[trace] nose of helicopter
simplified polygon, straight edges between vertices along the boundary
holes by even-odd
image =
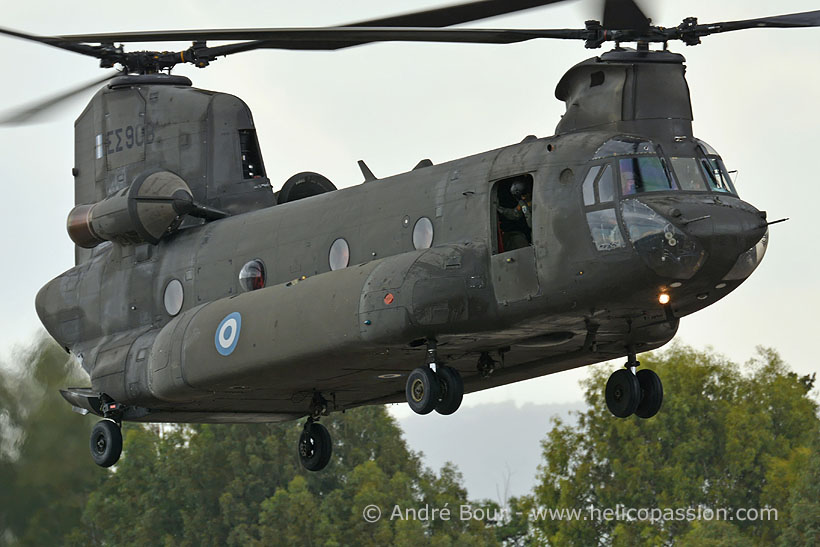
[[[653,197],[641,200],[627,199],[622,204],[623,218],[636,251],[648,266],[661,276],[678,279],[689,279],[696,275],[710,280],[739,279],[747,277],[759,263],[765,251],[767,227],[765,213],[734,197],[690,196],[683,197]]]
[[[740,256],[759,243],[767,231],[766,213],[748,205],[743,206],[722,204],[700,204],[688,214],[682,213],[682,223],[687,232],[701,242],[709,255],[709,262],[712,266],[724,269],[731,268]]]
[[[723,200],[716,203],[699,203],[692,207],[680,207],[681,214],[679,218],[682,228],[702,244],[707,253],[707,259],[704,268],[718,275],[724,274],[732,269],[745,254],[755,249],[767,233],[766,213],[734,198],[733,203]],[[755,264],[763,257],[761,253]]]

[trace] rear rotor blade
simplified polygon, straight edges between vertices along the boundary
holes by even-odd
[[[10,36],[40,43],[66,50],[98,58],[100,58],[101,54],[98,47],[85,44],[62,40],[61,38],[38,36],[20,32],[10,29],[0,28],[0,34],[4,34]]]
[[[35,104],[15,109],[4,116],[0,118],[0,125],[18,125],[37,121],[37,118],[76,95],[99,86],[105,82],[121,74],[121,72],[117,71],[112,74],[108,74],[102,79],[87,83],[81,86],[52,97],[45,100],[39,101]]]

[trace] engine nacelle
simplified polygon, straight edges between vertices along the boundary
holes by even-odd
[[[143,243],[156,244],[166,234],[174,230],[180,223],[185,212],[184,205],[192,202],[191,190],[183,179],[171,172],[159,170],[154,170],[139,175],[130,186],[98,203],[78,205],[69,214],[67,224],[69,236],[79,247],[92,248],[105,241],[112,241],[124,245]]]

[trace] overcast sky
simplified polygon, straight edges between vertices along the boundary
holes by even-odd
[[[290,175],[307,170],[321,172],[343,188],[363,180],[355,161],[363,158],[378,177],[409,170],[423,157],[438,163],[521,141],[525,135],[550,136],[565,106],[554,98],[554,87],[567,68],[593,55],[580,42],[542,41],[502,46],[397,43],[363,46],[337,52],[253,52],[218,60],[207,71],[184,66],[175,72],[190,76],[198,87],[233,93],[243,98],[253,111],[268,173],[276,190]],[[792,218],[772,228],[768,255],[750,280],[723,301],[682,321],[678,338],[697,347],[709,345],[740,362],[751,356],[757,343],[774,347],[801,374],[818,370],[815,345],[820,304],[820,245],[818,241],[820,89],[820,29],[743,31],[708,37],[696,49],[673,43],[672,49],[687,56],[696,135],[716,147],[730,169],[739,169],[739,196],[769,213],[769,219]],[[73,206],[73,122],[91,96],[90,92],[41,124],[20,128],[0,128],[0,181],[5,192],[0,226],[3,236],[4,267],[0,271],[4,313],[0,317],[0,355],[8,362],[14,344],[27,344],[40,327],[33,305],[38,288],[73,265],[73,248],[65,229],[66,214]],[[339,24],[441,5],[440,1],[248,1],[239,3],[210,0],[79,3],[67,10],[64,2],[32,0],[4,6],[2,26],[45,35],[161,29],[311,26]],[[2,37],[3,65],[2,107],[16,106],[102,76],[95,60],[33,43]],[[675,26],[686,16],[697,16],[703,23],[818,9],[816,0],[787,0],[777,3],[747,0],[669,2],[649,11],[658,25]],[[492,401],[563,403],[581,400],[577,381],[585,371],[571,371],[466,397],[466,406]],[[595,16],[595,2],[577,1],[486,21],[472,26],[536,28],[582,27],[584,20]]]

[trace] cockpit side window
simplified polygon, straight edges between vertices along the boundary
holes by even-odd
[[[719,192],[736,193],[733,187],[730,179],[725,167],[721,159],[714,157],[700,159],[701,165],[709,186],[711,190]]]
[[[603,173],[599,179],[597,185],[599,201],[601,203],[613,202],[615,197],[613,170],[611,165],[607,165]]]
[[[590,169],[583,183],[583,199],[585,205],[592,205],[596,202],[595,195],[594,182],[601,169],[601,166],[592,166]]]
[[[607,203],[615,200],[613,170],[610,164],[591,166],[582,187],[584,206],[590,206],[599,203]]]
[[[597,251],[609,251],[625,247],[625,243],[618,222],[617,216],[614,207],[605,209],[588,211],[586,215],[589,229]]]
[[[701,166],[704,177],[709,187],[712,191],[728,193],[738,195],[726,168],[722,160],[715,149],[705,142],[699,139],[695,139],[697,146],[697,150],[698,162]]]
[[[596,250],[602,252],[625,248],[625,242],[614,206],[615,192],[614,171],[611,161],[606,164],[591,167],[583,185],[583,199],[586,210],[586,217],[592,240]]]

